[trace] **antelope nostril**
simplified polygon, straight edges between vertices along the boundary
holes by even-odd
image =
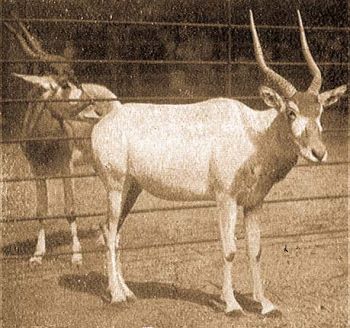
[[[326,150],[324,149],[312,149],[311,151],[313,156],[319,160],[320,161],[322,161],[325,156],[326,152]]]

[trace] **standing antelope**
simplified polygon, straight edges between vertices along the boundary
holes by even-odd
[[[37,86],[29,94],[29,98],[34,98],[40,102],[31,102],[26,110],[22,127],[22,138],[49,137],[83,137],[90,138],[92,127],[91,122],[68,121],[64,120],[66,114],[75,115],[87,108],[92,108],[101,117],[113,109],[119,102],[95,102],[91,99],[102,98],[117,98],[114,94],[105,87],[94,84],[85,84],[77,85],[73,70],[66,57],[47,53],[42,48],[41,44],[16,17],[17,23],[24,34],[24,36],[10,24],[4,23],[19,41],[24,51],[31,57],[48,62],[54,74],[42,76],[13,74]],[[81,163],[88,163],[91,158],[90,141],[75,141],[26,141],[21,143],[21,147],[30,164],[31,171],[35,177],[59,174],[70,175],[74,164]],[[74,214],[74,203],[73,184],[71,178],[64,178],[63,183],[65,207],[64,211],[70,226],[73,242],[72,251],[73,249],[72,263],[80,265],[82,261],[81,248],[77,233],[76,218]],[[46,179],[37,179],[36,184],[36,214],[40,217],[45,217],[48,213],[48,199]],[[41,263],[46,250],[45,239],[44,220],[40,219],[40,228],[36,247],[34,255],[30,258],[30,262]],[[86,99],[86,102],[73,102],[78,99]],[[64,100],[65,102],[56,102],[58,100]],[[54,100],[55,102],[44,102]]]
[[[244,208],[246,236],[254,287],[254,299],[262,304],[262,314],[268,313],[276,308],[264,295],[260,274],[260,257],[261,253],[259,219],[258,214],[263,200],[273,185],[285,177],[297,162],[300,155],[312,162],[323,162],[326,158],[326,149],[321,139],[321,129],[320,118],[323,108],[335,102],[346,90],[346,85],[320,94],[321,74],[309,51],[299,11],[298,15],[303,53],[313,76],[312,83],[305,93],[297,91],[294,86],[266,65],[252,15],[250,10],[250,21],[256,59],[260,68],[278,88],[279,92],[267,87],[260,87],[260,95],[270,109],[262,112],[253,110],[237,100],[225,99],[214,99],[194,104],[181,105],[125,104],[119,109],[110,113],[94,126],[92,133],[92,147],[96,169],[108,192],[108,225],[103,227],[107,248],[108,285],[112,302],[119,302],[134,297],[123,279],[118,249],[121,227],[141,191],[145,190],[162,199],[179,201],[216,200],[218,207],[224,262],[224,272],[222,297],[226,304],[226,312],[242,310],[233,293],[231,274],[232,262],[236,253],[235,230],[238,205]]]

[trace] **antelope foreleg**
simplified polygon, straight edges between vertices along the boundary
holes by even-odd
[[[276,309],[275,307],[264,295],[263,287],[261,279],[260,264],[261,253],[260,234],[260,230],[258,218],[257,213],[260,209],[260,207],[257,208],[248,210],[245,210],[245,220],[246,236],[248,253],[249,255],[250,265],[253,281],[253,294],[254,300],[261,303],[262,307],[262,314],[266,314]]]
[[[46,180],[36,180],[36,193],[37,197],[36,202],[36,212],[37,216],[42,217],[47,216],[48,212],[48,198]],[[30,259],[30,263],[42,264],[42,257],[45,255],[46,251],[45,228],[44,220],[40,218],[39,222],[40,226],[38,236],[36,247],[34,254]]]
[[[64,196],[65,204],[65,213],[70,227],[72,239],[72,250],[73,254],[71,260],[73,264],[82,265],[82,260],[81,247],[80,242],[78,238],[77,229],[76,217],[74,215],[74,191],[73,186],[74,188],[73,182],[71,178],[64,178],[63,181]],[[70,165],[69,169],[65,170],[65,173],[69,175],[72,172],[71,165]]]

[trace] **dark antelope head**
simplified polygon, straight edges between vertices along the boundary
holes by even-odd
[[[64,83],[68,80],[75,80],[74,73],[70,63],[66,61],[70,59],[69,57],[48,53],[43,49],[40,41],[30,33],[24,25],[14,13],[11,13],[11,15],[15,20],[19,28],[18,32],[15,27],[8,23],[4,23],[9,30],[18,40],[23,49],[28,56],[34,59],[37,59],[48,64],[53,74],[52,74],[59,83]]]
[[[54,102],[47,104],[46,108],[57,114],[67,111],[76,110],[77,104],[74,100],[80,99],[84,91],[77,83],[71,63],[67,62],[68,58],[64,56],[49,53],[43,50],[41,43],[38,39],[31,34],[17,16],[12,13],[11,15],[15,18],[15,22],[19,28],[18,30],[12,25],[8,23],[4,23],[9,30],[17,38],[25,53],[34,59],[38,59],[48,64],[52,74],[40,76],[36,75],[13,74],[16,76],[23,79],[28,82],[40,87],[44,90],[40,98],[44,100],[64,100],[68,102]],[[66,100],[73,100],[71,102]]]
[[[260,89],[260,95],[268,106],[275,108],[285,115],[289,124],[293,141],[296,145],[300,155],[309,160],[315,162],[325,161],[327,157],[327,153],[326,148],[321,138],[322,127],[320,119],[324,108],[329,106],[337,101],[346,91],[346,85],[321,93],[320,92],[322,81],[321,73],[312,56],[308,46],[303,25],[299,10],[298,15],[301,42],[303,54],[313,78],[309,88],[304,92],[297,91],[292,84],[266,65],[255,26],[252,11],[250,11],[250,22],[255,54],[256,59],[261,70],[266,74],[267,78],[277,86],[282,95],[270,88],[263,86]]]

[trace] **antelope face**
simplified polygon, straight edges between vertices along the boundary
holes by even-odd
[[[65,79],[60,79],[54,76],[46,76],[28,75],[18,74],[14,73],[15,76],[20,78],[43,89],[42,99],[59,100],[65,100],[62,102],[54,102],[47,104],[47,108],[51,111],[55,112],[60,111],[68,111],[68,112],[77,106],[77,102],[73,101],[80,99],[83,93],[82,89],[77,86],[69,81]]]
[[[308,160],[315,162],[321,162],[327,160],[327,151],[321,137],[322,128],[321,123],[321,116],[323,109],[322,104],[318,101],[318,97],[315,95],[307,93],[298,93],[290,100],[286,100],[285,114],[290,125],[290,130],[292,134],[293,141],[297,146],[301,155]]]
[[[319,94],[315,94],[308,92],[296,92],[294,96],[288,99],[283,98],[275,91],[267,87],[260,87],[260,95],[268,106],[277,109],[281,114],[285,116],[289,129],[290,136],[301,156],[310,161],[315,162],[322,162],[327,160],[327,151],[321,136],[322,129],[321,122],[321,116],[324,108],[336,102],[346,91],[346,84],[335,89]]]
[[[54,89],[53,98],[56,99],[71,100],[73,101],[71,102],[67,102],[68,105],[76,104],[73,100],[77,100],[81,98],[82,92],[81,88],[80,88],[74,84],[68,81],[63,81],[65,82],[60,83],[60,85],[57,84],[56,88]]]
[[[294,142],[298,147],[301,155],[308,160],[315,162],[319,162],[326,161],[327,157],[327,151],[325,146],[322,141],[321,135],[322,129],[321,120],[321,116],[324,109],[337,101],[346,91],[346,85],[344,85],[335,89],[327,91],[321,94],[315,94],[308,92],[297,92],[290,100],[286,100],[285,113],[290,124]]]

